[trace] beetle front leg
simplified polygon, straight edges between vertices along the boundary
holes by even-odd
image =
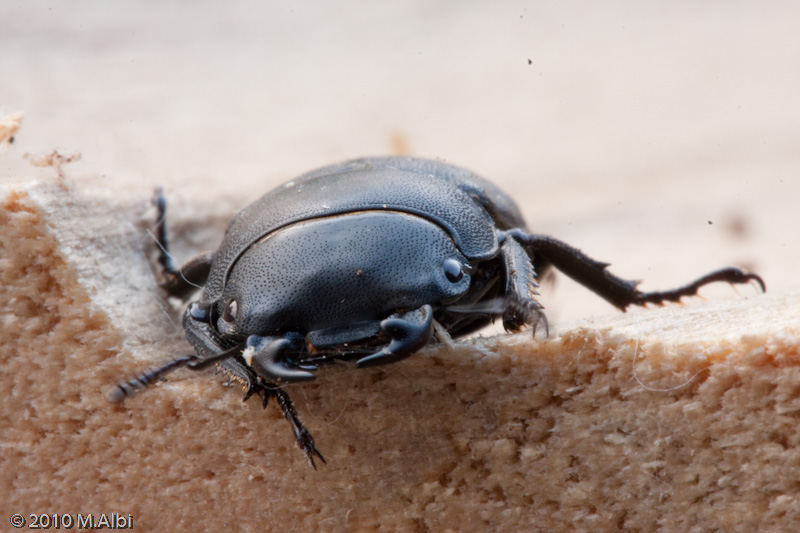
[[[361,368],[397,362],[411,355],[429,343],[433,334],[433,311],[431,305],[425,305],[417,309],[383,320],[380,324],[380,330],[392,340],[387,347],[376,353],[357,360],[357,367]]]
[[[244,401],[246,401],[256,392],[261,398],[263,407],[266,408],[269,398],[274,397],[279,405],[293,432],[297,446],[304,452],[312,467],[317,468],[314,459],[315,455],[325,463],[325,459],[316,447],[312,435],[300,420],[292,401],[289,395],[277,385],[265,379],[261,372],[260,362],[256,362],[254,367],[233,357],[222,362],[222,367],[243,383],[245,387]],[[289,341],[285,339],[277,339],[266,346],[270,346],[281,341]],[[284,347],[276,346],[279,350]]]
[[[754,281],[765,291],[765,284],[761,277],[755,274],[747,273],[736,267],[724,268],[706,275],[684,286],[665,291],[642,292],[636,289],[638,282],[619,278],[607,270],[608,264],[594,260],[579,250],[563,242],[548,236],[528,234],[518,229],[506,231],[505,235],[512,237],[521,243],[530,253],[540,254],[556,268],[623,311],[630,305],[642,306],[648,303],[660,304],[669,301],[677,302],[683,297],[696,295],[699,289],[706,284],[720,281],[732,284],[742,284]]]
[[[166,228],[166,201],[162,189],[159,187],[154,190],[153,204],[157,207],[158,217],[155,227],[155,236],[159,251],[158,261],[161,266],[164,281],[161,285],[168,295],[184,299],[206,283],[214,256],[214,252],[204,252],[191,259],[178,269],[174,266],[174,262],[169,250]]]
[[[503,326],[508,331],[519,331],[523,325],[531,325],[535,334],[537,325],[541,323],[548,331],[548,323],[542,307],[535,299],[537,293],[538,284],[536,280],[536,274],[531,260],[524,248],[514,239],[505,239],[501,245],[501,253],[504,263],[506,281],[505,296],[505,310],[503,314]]]
[[[280,388],[265,388],[264,392],[269,395],[274,396],[280,406],[285,417],[291,426],[298,446],[306,455],[313,468],[317,469],[313,456],[317,456],[324,464],[326,461],[315,445],[313,437],[300,420],[293,404],[288,394]]]

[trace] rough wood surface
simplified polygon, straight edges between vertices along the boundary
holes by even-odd
[[[796,530],[798,504],[796,408],[800,197],[800,68],[800,3],[594,2],[369,2],[256,2],[83,2],[0,2],[0,365],[0,521],[15,513],[132,513],[135,530],[410,530],[633,531]],[[563,276],[543,286],[541,298],[554,329],[551,338],[503,337],[460,344],[454,352],[435,348],[389,368],[326,370],[315,384],[291,388],[302,415],[330,463],[315,473],[305,464],[276,408],[246,404],[217,377],[183,372],[127,403],[111,407],[102,397],[114,383],[188,349],[177,324],[180,311],[158,293],[147,258],[151,251],[149,194],[162,185],[169,200],[173,250],[179,261],[217,245],[228,219],[255,197],[303,172],[349,158],[386,153],[438,158],[473,169],[513,194],[532,230],[566,240],[649,290],[673,286],[724,265],[740,265],[764,276],[770,293],[711,285],[686,305],[621,314]]]
[[[789,292],[654,309],[560,325],[545,339],[522,335],[487,338],[427,350],[391,367],[358,370],[344,365],[323,371],[315,383],[289,388],[328,463],[314,472],[294,445],[288,426],[274,404],[264,410],[255,402],[241,403],[239,387],[227,387],[212,373],[179,372],[150,391],[117,406],[106,402],[103,395],[116,382],[188,348],[173,325],[178,314],[157,291],[143,248],[147,235],[133,223],[144,207],[84,197],[64,184],[40,183],[4,187],[0,195],[0,275],[2,395],[0,399],[0,501],[3,514],[65,512],[130,514],[140,530],[242,530],[399,531],[708,530],[793,531],[800,520],[800,294]]]

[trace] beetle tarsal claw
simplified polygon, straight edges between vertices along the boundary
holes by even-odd
[[[254,394],[258,391],[258,387],[250,383],[246,383],[243,387],[244,391],[243,400],[245,402]]]
[[[544,326],[545,330],[545,337],[549,336],[549,323],[547,317],[543,311],[539,310],[537,314],[537,319],[532,325],[532,333],[535,337],[539,324],[540,325]]]
[[[503,314],[503,325],[506,331],[518,332],[525,324],[532,328],[534,337],[540,325],[544,326],[546,336],[549,335],[549,324],[543,310],[543,306],[533,299],[522,299],[516,293],[512,293],[506,300],[506,308]]]
[[[262,408],[266,408],[268,404],[270,396],[264,388],[263,387],[259,389],[258,393],[262,401]]]

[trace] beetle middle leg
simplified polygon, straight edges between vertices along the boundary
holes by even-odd
[[[515,239],[531,254],[540,254],[549,263],[562,272],[623,311],[630,305],[642,306],[648,303],[660,304],[668,301],[675,302],[686,296],[694,296],[702,286],[715,282],[726,282],[732,284],[742,284],[754,281],[758,284],[762,292],[766,289],[762,278],[755,274],[747,273],[736,267],[730,267],[717,270],[681,287],[664,291],[642,292],[637,289],[638,282],[619,278],[607,270],[609,264],[594,260],[579,250],[561,241],[545,235],[528,234],[518,229],[505,231],[505,236]]]

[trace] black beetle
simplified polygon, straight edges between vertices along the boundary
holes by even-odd
[[[276,398],[294,431],[296,442],[314,466],[314,455],[324,460],[279,383],[311,380],[320,364],[337,360],[354,360],[359,368],[395,362],[413,354],[431,341],[435,331],[456,338],[472,333],[501,317],[507,331],[518,331],[524,326],[548,325],[536,299],[537,278],[553,266],[623,311],[630,305],[658,304],[696,294],[699,288],[711,282],[746,283],[754,280],[765,291],[762,278],[734,267],[721,269],[674,290],[642,293],[636,283],[613,276],[603,263],[552,237],[529,233],[518,209],[510,197],[489,182],[464,169],[437,161],[405,157],[379,157],[348,161],[307,173],[269,192],[234,217],[217,252],[205,252],[176,270],[168,253],[164,223],[165,201],[158,190],[155,198],[160,214],[157,230],[166,293],[185,299],[200,287],[203,295],[185,311],[183,325],[196,354],[181,357],[116,387],[107,397],[117,402],[184,364],[195,371],[215,363],[245,387],[244,400],[258,393],[265,407],[270,396]]]

